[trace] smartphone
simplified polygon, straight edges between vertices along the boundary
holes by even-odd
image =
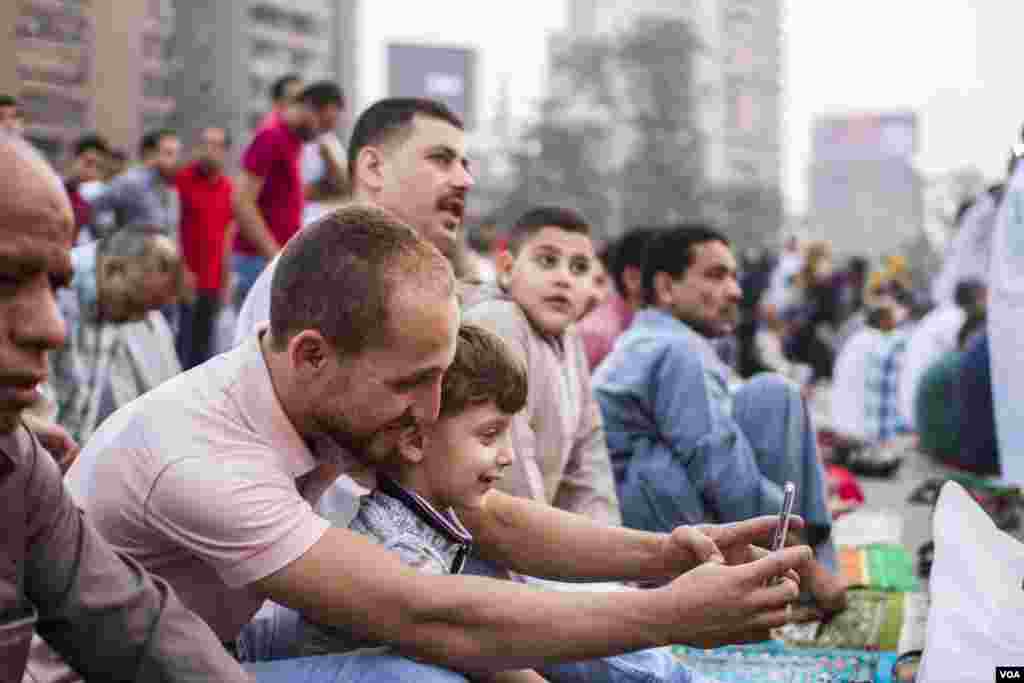
[[[787,535],[795,499],[796,486],[793,482],[787,481],[783,487],[784,498],[771,549],[774,552],[780,550],[784,547],[785,541]]]

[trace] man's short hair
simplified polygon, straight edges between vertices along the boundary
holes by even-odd
[[[982,294],[986,288],[985,283],[979,279],[975,278],[968,278],[957,282],[955,287],[954,296],[954,301],[957,306],[963,309],[968,309],[978,304]]]
[[[173,130],[169,128],[159,128],[145,133],[140,141],[139,150],[139,154],[140,158],[144,159],[152,153],[157,151],[163,139],[170,137],[174,139],[178,137],[177,133]]]
[[[444,121],[463,131],[464,125],[461,119],[442,102],[424,98],[386,98],[376,102],[359,116],[354,126],[348,150],[348,169],[350,177],[355,177],[356,161],[362,149],[368,146],[380,146],[409,133],[416,115]]]
[[[270,91],[271,98],[273,102],[278,102],[285,98],[289,86],[293,83],[302,81],[301,75],[294,73],[290,73],[280,77],[273,82]]]
[[[590,236],[591,230],[587,221],[580,213],[570,208],[554,206],[538,206],[528,210],[519,218],[507,233],[507,249],[514,255],[518,254],[524,243],[544,228],[551,226],[570,232]]]
[[[454,295],[454,279],[448,260],[413,229],[385,210],[373,206],[354,204],[339,209],[307,226],[288,242],[276,266],[271,286],[270,327],[275,350],[282,351],[295,335],[305,330],[316,330],[341,353],[358,354],[371,344],[389,342],[391,299],[400,286],[411,278],[416,286],[435,286]]]
[[[518,412],[525,406],[528,393],[527,371],[524,363],[499,336],[480,326],[464,323],[459,330],[455,356],[452,364],[445,373],[442,385],[440,416],[444,418],[455,417],[470,408],[491,402],[503,413],[512,415]]]
[[[20,107],[19,100],[15,97],[10,95],[4,94],[0,94],[0,107]]]
[[[316,82],[304,88],[298,96],[298,101],[303,103],[316,110],[320,110],[328,106],[333,105],[343,109],[345,106],[345,97],[342,88],[334,82],[324,80]]]
[[[648,244],[657,233],[660,228],[653,226],[639,226],[630,229],[612,245],[612,251],[610,255],[609,272],[620,296],[627,296],[624,278],[626,268],[632,266],[642,271],[645,265]]]
[[[649,241],[642,277],[644,298],[647,304],[654,304],[656,300],[654,286],[655,275],[660,272],[668,273],[673,279],[681,278],[693,263],[695,258],[695,247],[706,242],[720,242],[729,247],[730,242],[722,233],[709,226],[701,224],[687,224],[661,230]]]
[[[97,134],[87,134],[78,138],[74,143],[72,149],[73,157],[77,157],[90,151],[95,151],[103,155],[110,155],[110,147],[104,138]]]

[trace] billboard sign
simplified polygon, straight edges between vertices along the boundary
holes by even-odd
[[[406,43],[392,43],[387,46],[388,84],[389,97],[423,97],[442,101],[462,118],[468,130],[476,126],[476,51],[471,49]]]
[[[813,151],[815,162],[866,160],[878,160],[895,158],[909,160],[914,156],[916,149],[917,119],[915,113],[894,113],[868,114],[822,118],[818,120],[814,128]]]

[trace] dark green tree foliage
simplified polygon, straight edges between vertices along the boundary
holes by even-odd
[[[650,19],[636,21],[629,30],[610,37],[574,41],[556,54],[552,66],[552,94],[542,103],[540,120],[527,130],[512,156],[518,179],[501,219],[510,221],[530,204],[555,203],[572,206],[588,217],[599,236],[619,234],[625,226],[691,219],[701,216],[700,194],[704,176],[702,148],[697,122],[693,59],[700,46],[690,26],[685,21]]]
[[[700,45],[689,24],[683,21],[641,20],[619,38],[616,54],[625,82],[627,124],[631,140],[622,171],[623,221],[625,225],[653,224],[701,218],[703,214],[700,197],[705,174],[701,140],[697,118],[694,60]]]

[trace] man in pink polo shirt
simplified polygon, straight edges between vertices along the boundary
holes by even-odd
[[[234,209],[238,230],[233,263],[237,278],[236,300],[239,305],[266,264],[301,227],[305,193],[300,166],[300,161],[304,143],[311,141],[324,132],[334,130],[345,107],[344,93],[335,83],[324,81],[309,85],[283,110],[275,123],[260,130],[243,153],[241,170],[235,185]]]
[[[365,653],[249,664],[258,681],[454,680],[455,674],[418,662],[431,662],[474,673],[533,667],[681,642],[711,645],[768,635],[767,628],[787,621],[786,605],[798,596],[797,574],[809,561],[808,548],[790,548],[762,558],[748,543],[768,541],[776,520],[767,517],[727,527],[681,528],[664,535],[604,526],[543,504],[491,490],[482,508],[459,511],[484,558],[522,573],[568,579],[672,580],[659,589],[588,593],[545,591],[480,577],[427,575],[410,569],[395,555],[345,528],[333,528],[310,507],[342,472],[373,465],[378,454],[392,449],[400,432],[416,423],[437,420],[443,375],[454,356],[460,315],[451,265],[433,245],[382,208],[351,204],[306,227],[284,248],[274,274],[269,326],[239,347],[168,382],[113,415],[93,437],[68,475],[69,487],[110,543],[168,580],[224,641],[232,641],[266,598],[298,610],[316,622],[341,625],[360,636],[393,644],[393,655]],[[786,577],[769,587],[772,576]]]

